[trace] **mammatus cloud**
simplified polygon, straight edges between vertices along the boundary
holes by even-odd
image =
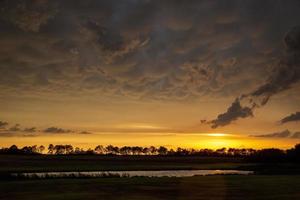
[[[286,34],[284,38],[284,42],[286,47],[286,54],[284,57],[274,69],[271,73],[270,77],[267,79],[266,83],[262,85],[248,95],[245,95],[241,98],[249,98],[250,102],[253,106],[258,107],[265,105],[267,103],[271,96],[283,91],[289,89],[296,83],[300,80],[300,26],[298,26],[293,28]]]
[[[0,129],[4,129],[8,124],[8,123],[4,121],[0,121]]]
[[[297,113],[294,113],[280,120],[280,123],[283,124],[289,122],[299,121],[300,119],[300,112],[295,112]]]
[[[278,43],[282,33],[300,22],[299,1],[295,0],[277,2],[256,0],[244,2],[233,0],[226,4],[222,1],[213,1],[209,0],[197,1],[192,0],[180,3],[176,1],[136,1],[126,0],[121,2],[113,0],[107,1],[91,0],[83,1],[17,0],[1,0],[0,5],[0,46],[9,47],[0,49],[0,94],[9,96],[29,94],[40,97],[60,95],[72,96],[74,94],[91,94],[106,97],[121,97],[138,100],[166,100],[173,101],[200,98],[204,96],[226,96],[234,97],[246,90],[247,91],[269,72],[267,66],[278,58],[280,54]]]
[[[236,120],[240,118],[244,118],[251,117],[253,116],[252,109],[248,107],[242,107],[240,103],[239,99],[236,99],[228,109],[225,113],[218,115],[216,119],[209,122],[210,123],[212,124],[211,128],[216,128],[220,126],[224,126],[230,124],[231,122]]]
[[[272,133],[259,135],[250,135],[253,137],[271,138],[288,138],[299,139],[300,137],[300,132],[293,132],[295,133],[288,131],[290,130],[284,130],[284,131]]]
[[[13,23],[17,27],[24,31],[33,32],[38,32],[41,26],[47,24],[48,20],[54,17],[57,12],[54,4],[47,0],[32,0],[28,1],[18,0],[8,1],[10,0],[5,0],[0,3],[1,7],[1,12],[0,17],[4,20]]]
[[[233,104],[229,108],[225,113],[218,115],[217,119],[211,121],[213,129],[219,126],[223,126],[227,125],[239,118],[253,117],[252,113],[254,109],[265,105],[273,95],[289,89],[296,83],[300,80],[300,26],[298,26],[293,28],[288,32],[284,38],[284,41],[286,48],[285,56],[273,70],[271,74],[264,84],[258,87],[257,89],[250,93],[241,95],[241,97],[237,98]],[[232,106],[235,104],[239,105],[236,109],[232,109]],[[293,115],[292,118],[297,118],[297,115]],[[246,112],[241,112],[244,108]]]

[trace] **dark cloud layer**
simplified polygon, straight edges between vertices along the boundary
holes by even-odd
[[[294,113],[288,116],[283,118],[283,119],[280,120],[281,124],[287,123],[288,122],[299,121],[300,119],[300,112],[295,112],[297,113]]]
[[[248,107],[242,107],[239,101],[239,99],[236,99],[228,109],[226,112],[217,116],[217,119],[211,121],[210,123],[212,123],[212,128],[216,128],[220,126],[224,126],[230,124],[231,122],[236,120],[240,118],[244,118],[251,117],[253,116],[252,109]]]
[[[73,131],[66,129],[64,129],[56,127],[48,127],[50,128],[45,128],[47,129],[43,130],[43,132],[48,133],[70,133]]]
[[[3,0],[1,3],[1,18],[13,24],[17,27],[26,32],[29,31],[34,32],[38,32],[41,26],[47,24],[48,20],[54,17],[56,12],[55,8],[55,4],[51,3],[51,1],[45,0],[34,0],[30,1],[26,0]]]
[[[82,131],[78,133],[81,134],[86,134],[84,135],[89,134],[93,134],[90,132],[86,131]]]
[[[0,5],[0,92],[0,97],[19,98],[23,95],[47,99],[51,96],[98,98],[103,97],[123,99],[168,101],[209,99],[227,97],[235,99],[226,112],[207,122],[214,128],[225,126],[239,119],[253,116],[256,109],[267,104],[271,97],[291,88],[299,87],[300,73],[300,2],[296,0],[283,1],[261,0],[202,1],[194,0],[184,1],[170,0],[162,1],[140,0],[109,1],[87,0],[1,0]],[[41,132],[54,133],[66,133],[71,130],[55,127],[49,127]],[[10,127],[12,131],[39,132],[34,128]],[[0,123],[0,129],[6,129],[7,125]],[[290,121],[288,117],[282,123]]]
[[[263,84],[260,80],[268,74],[272,64],[277,62],[281,54],[281,38],[290,28],[300,24],[299,1],[295,0],[285,1],[242,1],[234,0],[229,2],[219,1],[154,1],[142,0],[108,1],[88,0],[84,1],[54,0],[2,0],[0,4],[0,43],[2,47],[0,51],[0,95],[30,94],[35,95],[72,94],[100,94],[104,96],[123,96],[136,99],[179,100],[214,95],[234,97],[258,84]],[[298,73],[295,67],[291,73],[285,68],[281,70],[275,69],[274,74],[286,73],[285,80],[279,79],[274,76],[249,96],[262,98],[264,102],[273,94],[291,86],[295,79],[292,73]],[[291,52],[297,49],[294,36],[288,36],[286,43]],[[287,86],[274,86],[274,83]]]
[[[251,115],[245,116],[244,112],[240,112],[238,109],[233,115],[233,111],[229,109],[225,113],[218,116],[217,119],[212,121],[212,128],[217,128],[218,124],[223,125],[229,124],[234,121],[238,118],[243,118],[247,117],[252,116],[252,111],[256,108],[263,106],[267,103],[272,96],[276,94],[291,88],[295,83],[299,82],[300,78],[300,26],[297,26],[288,31],[284,38],[284,42],[286,46],[286,51],[284,56],[274,68],[270,73],[269,77],[266,82],[249,94],[244,94],[234,102],[244,102],[244,108],[250,109]],[[284,123],[290,120],[300,118],[296,114],[289,117],[282,122]],[[220,116],[229,116],[224,119],[222,118],[219,119]]]
[[[9,123],[8,122],[0,121],[0,136],[7,137],[19,136],[26,137],[30,137],[37,136],[41,134],[72,134],[70,133],[77,134],[93,134],[92,132],[84,131],[75,131],[67,129],[57,127],[53,126],[42,130],[37,128],[38,127],[29,127],[21,128],[23,127],[19,124],[16,124],[8,128],[7,127]]]
[[[32,127],[30,128],[24,128],[24,130],[22,131],[32,133],[37,131],[37,128],[36,127]]]
[[[20,124],[15,124],[15,125],[9,128],[8,130],[11,131],[21,131]]]
[[[284,130],[284,131],[272,133],[259,135],[251,135],[254,137],[271,138],[287,138],[300,139],[300,132],[295,132],[293,133],[288,130]]]
[[[8,124],[8,123],[4,121],[0,121],[0,129],[1,129],[5,128]]]
[[[288,32],[284,38],[284,42],[286,46],[286,55],[274,69],[271,73],[265,84],[264,84],[251,93],[250,92],[250,97],[254,102],[254,106],[261,106],[265,105],[268,101],[270,97],[280,92],[291,88],[293,84],[297,83],[300,79],[300,26],[298,26],[293,28]],[[260,101],[256,104],[255,99],[261,97]]]

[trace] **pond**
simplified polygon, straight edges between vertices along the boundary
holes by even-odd
[[[72,177],[76,178],[85,177],[122,177],[133,177],[137,176],[148,177],[190,177],[194,176],[217,175],[246,175],[253,174],[253,171],[233,170],[165,170],[161,171],[160,170],[156,171],[99,171],[77,172],[47,172],[25,173],[15,173],[11,175],[18,177],[37,178],[57,178]]]

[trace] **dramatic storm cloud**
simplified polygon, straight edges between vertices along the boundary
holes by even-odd
[[[265,84],[264,84],[254,91],[245,97],[250,96],[255,102],[255,98],[261,98],[257,106],[261,106],[266,104],[271,96],[288,89],[292,87],[296,83],[300,80],[300,25],[291,29],[286,35],[284,39],[285,44],[287,49],[286,56],[280,61],[279,65],[275,67],[270,76],[267,80]]]
[[[235,102],[243,101],[246,106],[243,108],[248,109],[251,115],[245,115],[244,112],[238,112],[234,115],[232,114],[232,110],[229,108],[227,112],[218,116],[216,120],[212,120],[212,128],[215,128],[221,125],[222,126],[229,124],[239,118],[243,118],[253,116],[252,113],[253,109],[263,106],[269,101],[270,97],[276,94],[291,88],[295,84],[300,81],[300,26],[298,26],[293,28],[288,32],[284,38],[284,42],[286,46],[286,51],[284,56],[274,68],[266,82],[249,94],[244,94],[239,98]],[[289,118],[281,122],[286,123]],[[296,118],[297,121],[297,116],[292,116],[292,118]],[[224,120],[222,116],[227,116]]]
[[[221,114],[217,116],[217,119],[211,121],[210,123],[212,123],[212,128],[216,128],[219,126],[224,126],[229,124],[233,121],[237,120],[239,118],[243,118],[252,117],[253,115],[251,108],[246,107],[242,107],[239,101],[239,99],[236,99],[224,114]]]
[[[106,96],[123,96],[136,99],[158,99],[179,100],[210,95],[233,96],[253,86],[257,81],[252,77],[262,77],[269,71],[266,67],[274,62],[274,58],[280,53],[280,38],[291,26],[300,21],[296,16],[298,1],[290,1],[283,6],[269,1],[232,1],[225,4],[221,1],[190,1],[186,3],[174,1],[93,1],[44,1],[40,0],[24,1],[15,0],[11,1],[1,1],[1,13],[0,18],[1,34],[0,45],[8,48],[1,49],[0,64],[2,94],[24,93],[29,91],[36,95],[53,93],[65,94],[82,93],[100,93]],[[284,81],[274,75],[267,83],[251,94],[251,96],[262,96],[265,100],[272,94],[289,87],[295,77],[291,74],[286,74]],[[287,43],[289,48],[293,47],[297,48],[294,43],[297,37],[290,36]],[[277,26],[279,19],[284,21],[281,26]],[[283,74],[278,68],[276,73]],[[280,9],[280,15],[274,15]]]
[[[15,0],[11,1],[7,0],[3,0],[1,4],[1,18],[13,24],[17,27],[24,31],[28,31],[37,32],[39,31],[41,26],[47,24],[48,20],[54,17],[56,12],[54,4],[47,0],[35,0],[31,1],[25,0],[26,1],[20,0]]]

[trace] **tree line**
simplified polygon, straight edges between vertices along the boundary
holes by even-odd
[[[8,148],[0,148],[0,154],[34,154],[63,155],[153,155],[166,156],[164,155],[173,156],[192,156],[215,157],[243,157],[251,160],[273,161],[271,160],[282,161],[287,160],[300,161],[300,144],[295,145],[293,148],[285,150],[275,148],[271,148],[258,150],[250,148],[222,148],[214,150],[212,149],[201,149],[185,148],[169,149],[163,146],[157,147],[152,146],[148,147],[134,146],[125,146],[121,147],[110,145],[106,146],[98,145],[93,149],[84,150],[84,149],[70,145],[56,145],[50,144],[47,149],[42,145],[24,146],[26,147],[18,148],[15,144]]]

